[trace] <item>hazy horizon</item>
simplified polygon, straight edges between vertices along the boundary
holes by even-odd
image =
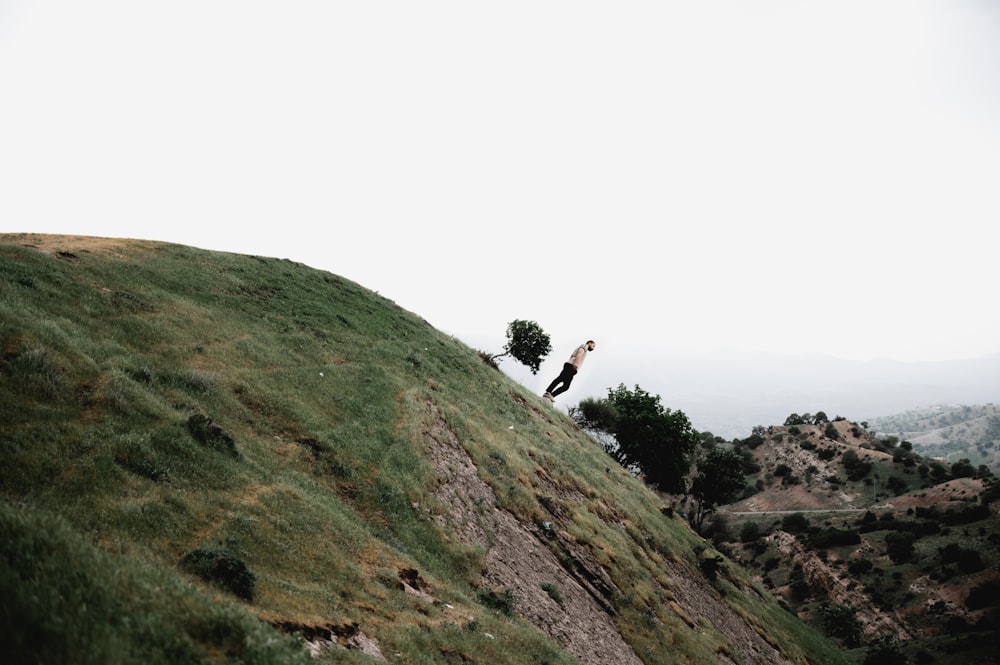
[[[341,275],[386,296],[441,329],[477,336],[501,335],[511,319],[535,320],[552,336],[556,358],[592,337],[608,359],[606,381],[625,381],[653,350],[817,352],[856,359],[940,360],[1000,351],[1000,310],[991,304],[996,281],[994,227],[1000,216],[1000,3],[921,0],[818,0],[592,3],[574,1],[475,3],[448,0],[361,2],[219,0],[146,3],[121,0],[0,1],[0,230],[166,241],[221,251],[286,258]],[[664,393],[676,387],[668,378],[654,388]]]
[[[724,351],[684,353],[670,350],[644,355],[641,362],[631,355],[609,354],[599,347],[587,360],[568,392],[557,401],[560,411],[586,397],[606,398],[608,388],[638,385],[649,393],[660,395],[664,407],[685,412],[696,429],[729,439],[747,437],[754,426],[782,425],[789,414],[825,412],[830,418],[840,416],[858,422],[940,404],[972,405],[1000,402],[1000,353],[985,354],[977,358],[937,361],[851,360],[818,353],[799,353]],[[499,363],[504,373],[538,394],[558,373],[564,358],[554,350],[534,377],[527,368],[508,358]],[[477,349],[499,352],[502,344],[486,347],[481,340],[462,340]]]

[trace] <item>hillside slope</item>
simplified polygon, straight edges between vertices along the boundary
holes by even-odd
[[[0,442],[5,466],[0,485],[0,586],[3,592],[0,655],[6,663],[222,662],[285,663],[304,661],[442,663],[848,663],[831,643],[784,610],[742,569],[725,561],[566,418],[481,361],[476,352],[356,283],[285,260],[229,254],[153,242],[19,234],[0,236]]]
[[[850,421],[838,420],[762,428],[743,443],[756,471],[750,478],[754,493],[723,509],[726,525],[713,536],[721,549],[759,575],[761,583],[791,609],[849,647],[892,638],[911,663],[990,665],[999,662],[994,641],[1000,617],[1000,553],[1000,521],[997,479],[987,467],[973,468],[968,462],[952,464],[922,457],[916,447],[892,437],[883,438]]]

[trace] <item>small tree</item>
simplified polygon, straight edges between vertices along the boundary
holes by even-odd
[[[696,503],[696,510],[693,524],[696,531],[701,532],[705,518],[713,512],[717,506],[730,503],[739,497],[746,484],[742,456],[735,448],[718,446],[713,448],[697,463],[698,473],[691,486],[691,495]]]
[[[510,356],[528,367],[533,375],[538,373],[542,360],[551,352],[550,338],[535,321],[515,320],[508,324],[506,334],[508,340],[503,353],[490,355],[489,360],[493,362],[503,357]]]
[[[786,419],[783,426],[794,426],[803,425],[807,424],[806,418],[796,413],[791,413]]]
[[[886,534],[885,540],[886,552],[890,559],[895,563],[904,563],[910,560],[914,552],[914,545],[916,538],[913,533],[897,531],[893,531]]]

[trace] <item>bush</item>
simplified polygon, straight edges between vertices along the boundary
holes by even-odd
[[[838,639],[848,648],[857,648],[860,644],[860,624],[856,616],[856,610],[848,606],[828,604],[820,608],[819,613],[825,630],[829,636]]]
[[[989,580],[978,585],[970,591],[965,604],[968,609],[974,611],[988,607],[997,605],[1000,598],[1000,580]]]
[[[499,591],[492,589],[481,589],[477,596],[480,603],[507,616],[514,616],[514,595],[510,588]]]
[[[193,414],[187,421],[188,428],[193,438],[201,444],[214,448],[234,457],[239,457],[239,453],[236,447],[235,439],[220,426],[216,424],[208,417],[202,414]]]
[[[252,601],[255,582],[255,577],[243,561],[234,555],[224,550],[208,550],[196,549],[185,554],[181,561],[181,567],[185,570],[218,587],[238,597],[248,601]]]
[[[861,538],[858,532],[830,527],[810,536],[809,541],[813,548],[826,548],[849,545],[856,545],[861,542]]]
[[[751,543],[757,541],[761,536],[761,531],[759,525],[755,522],[748,521],[743,524],[740,533],[740,542],[745,543]]]
[[[869,572],[873,569],[874,565],[872,562],[866,559],[856,559],[849,563],[847,568],[849,573],[853,576],[861,575]]]
[[[906,657],[903,653],[899,641],[889,636],[882,636],[870,644],[866,650],[866,655],[862,665],[904,665],[908,662]]]
[[[559,587],[554,583],[551,582],[541,583],[541,587],[553,601],[560,605],[564,602]]]
[[[801,513],[794,513],[783,518],[781,523],[782,527],[782,530],[792,533],[799,533],[806,532],[810,525],[809,520]]]
[[[914,550],[914,543],[916,539],[912,533],[895,531],[887,534],[885,538],[886,548],[886,553],[894,563],[904,563],[910,560]]]
[[[982,570],[984,566],[980,553],[978,551],[961,547],[956,543],[950,543],[944,547],[939,549],[939,553],[942,566],[947,565],[952,563],[956,563],[962,572],[968,574]]]
[[[853,450],[849,450],[842,455],[842,464],[846,471],[849,480],[854,481],[858,481],[868,475],[872,468],[872,464],[861,460]]]

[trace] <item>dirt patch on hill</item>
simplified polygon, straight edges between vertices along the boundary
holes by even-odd
[[[39,234],[31,233],[17,233],[13,234],[0,234],[0,242],[23,246],[52,254],[63,259],[74,259],[83,254],[92,253],[119,254],[123,249],[134,248],[150,248],[164,246],[160,242],[129,239],[91,237],[85,236]]]
[[[936,485],[932,487],[903,496],[892,499],[889,505],[894,508],[909,508],[937,506],[947,506],[948,502],[965,502],[972,501],[982,493],[984,485],[982,480],[969,478],[959,478]]]
[[[482,580],[485,590],[512,594],[514,610],[585,663],[596,665],[611,663],[626,665],[643,665],[641,661],[621,636],[602,605],[595,597],[596,590],[565,569],[545,542],[508,512],[498,507],[496,497],[491,487],[481,479],[473,461],[432,405],[428,405],[425,447],[440,480],[434,496],[447,510],[433,518],[465,544],[487,549]]]

